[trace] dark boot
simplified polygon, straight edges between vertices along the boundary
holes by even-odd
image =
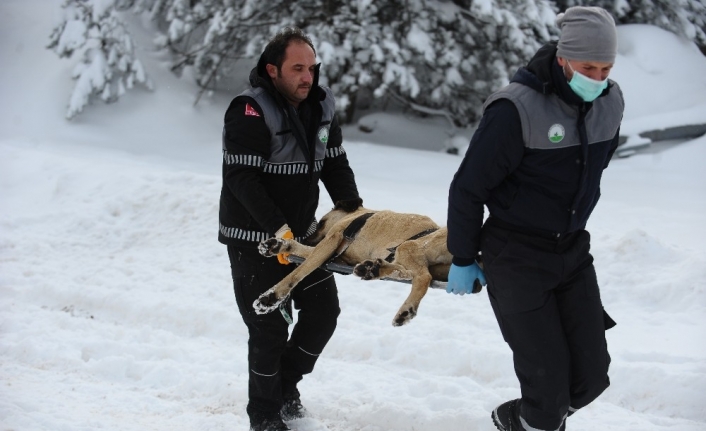
[[[492,412],[491,417],[496,427],[499,431],[525,431],[520,422],[519,417],[520,399],[508,401],[500,405]]]
[[[290,428],[284,423],[279,415],[267,415],[255,414],[250,417],[250,431],[290,431]]]
[[[288,421],[302,418],[306,416],[307,412],[301,403],[299,391],[294,387],[283,394],[283,405],[280,414],[283,420]]]

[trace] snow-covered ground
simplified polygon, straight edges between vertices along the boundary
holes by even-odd
[[[215,96],[193,108],[194,87],[164,71],[165,58],[143,43],[140,54],[157,87],[154,93],[131,91],[117,105],[92,107],[69,124],[64,119],[73,63],[43,49],[54,18],[51,0],[4,0],[0,5],[0,244],[0,427],[3,431],[154,430],[247,430],[246,330],[235,305],[225,247],[216,241],[220,167],[220,123],[230,96]],[[602,198],[589,224],[604,305],[619,325],[607,333],[612,358],[610,387],[597,401],[570,419],[571,431],[706,431],[706,169],[706,136],[661,152],[614,160],[604,176]],[[460,298],[433,289],[422,302],[418,316],[406,327],[392,328],[391,319],[408,292],[407,285],[381,281],[364,282],[351,276],[337,276],[343,310],[337,331],[312,374],[300,384],[304,402],[314,417],[290,423],[295,431],[491,431],[490,412],[500,402],[520,395],[509,349],[502,340],[485,293]],[[612,76],[622,84],[627,102],[624,128],[639,134],[642,124],[686,125],[687,113],[706,123],[706,60],[695,48],[653,27],[620,27],[621,52]],[[444,224],[448,186],[461,158],[446,153],[406,149],[347,139],[345,145],[367,207],[425,214]],[[405,120],[389,118],[383,128],[394,131]],[[332,205],[325,194],[319,211],[321,215]],[[399,135],[415,137],[398,128]]]

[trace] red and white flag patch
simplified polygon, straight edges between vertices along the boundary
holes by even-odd
[[[245,115],[247,116],[251,116],[260,117],[260,114],[248,103],[246,103],[245,110]]]

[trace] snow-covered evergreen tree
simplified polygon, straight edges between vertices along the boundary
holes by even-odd
[[[572,6],[600,6],[611,12],[618,24],[649,24],[657,26],[674,33],[694,42],[701,47],[702,51],[706,52],[706,2],[702,0],[556,0],[557,6],[562,10]]]
[[[654,24],[705,44],[706,7],[700,0],[328,0],[64,0],[65,21],[55,29],[49,46],[64,58],[78,50],[84,59],[74,72],[77,80],[67,115],[71,117],[82,110],[93,94],[107,101],[115,100],[134,83],[150,84],[139,61],[135,58],[132,41],[116,11],[126,10],[149,15],[161,31],[154,41],[172,54],[172,70],[179,75],[188,67],[200,90],[196,102],[205,91],[216,90],[238,59],[256,59],[271,36],[285,26],[299,26],[312,37],[321,61],[321,83],[332,87],[343,122],[352,121],[356,108],[364,101],[393,101],[421,114],[446,116],[454,126],[464,126],[478,120],[483,102],[491,92],[506,84],[516,69],[525,64],[541,45],[558,34],[554,22],[556,12],[572,5],[598,5],[610,10],[619,22],[637,22]]]
[[[155,40],[158,46],[169,50],[172,55],[172,70],[180,76],[186,67],[192,67],[196,82],[200,89],[197,101],[205,91],[215,89],[219,81],[229,73],[229,69],[235,61],[241,58],[252,58],[259,54],[264,45],[273,34],[289,21],[291,5],[298,2],[281,0],[137,0],[133,9],[137,12],[147,12],[157,23],[162,32]]]
[[[61,57],[72,58],[75,52],[81,59],[74,69],[72,75],[76,82],[70,100],[66,116],[70,119],[83,110],[93,97],[98,97],[106,103],[114,102],[137,83],[151,89],[152,85],[141,63],[134,55],[134,43],[124,24],[117,15],[117,8],[132,5],[124,0],[65,0],[62,6],[64,13],[64,20],[53,30],[48,47],[56,52]]]
[[[447,116],[455,125],[464,126],[478,119],[483,101],[494,90],[507,83],[512,72],[525,63],[542,43],[550,39],[554,26],[555,13],[550,4],[542,0],[492,0],[482,1],[404,0],[356,2],[342,7],[334,23],[322,22],[308,26],[306,30],[315,35],[319,42],[324,73],[344,107],[355,102],[357,91],[370,90],[377,97],[390,96],[421,113]]]
[[[214,88],[238,58],[255,58],[272,35],[286,25],[300,26],[312,36],[323,64],[321,81],[333,88],[344,120],[352,118],[360,92],[380,98],[392,98],[419,112],[444,115],[457,125],[464,125],[477,119],[482,101],[491,91],[504,83],[513,69],[524,63],[539,45],[548,38],[553,12],[546,0],[486,0],[482,2],[457,0],[362,0],[355,2],[336,0],[134,0],[65,0],[66,21],[54,31],[51,46],[60,56],[68,56],[80,47],[85,61],[76,70],[77,83],[69,110],[70,117],[81,111],[93,93],[108,101],[116,100],[126,85],[120,85],[120,77],[129,77],[129,82],[149,82],[137,79],[141,69],[138,60],[134,57],[130,38],[115,11],[130,8],[134,11],[148,13],[164,31],[156,40],[159,45],[169,49],[173,56],[172,70],[179,74],[189,65],[202,92]],[[111,52],[120,54],[120,63],[111,62]]]

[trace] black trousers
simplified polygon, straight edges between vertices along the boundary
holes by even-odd
[[[589,252],[590,237],[587,231],[577,231],[558,238],[538,232],[529,233],[513,229],[491,217],[484,225],[481,236],[481,248],[490,301],[504,338],[512,350],[515,371],[520,383],[522,395],[520,414],[526,429],[558,430],[567,414],[588,405],[609,386],[608,369],[610,361],[604,330],[616,325],[603,310],[592,256]]]
[[[249,331],[248,350],[249,378],[249,402],[247,408],[248,416],[278,414],[282,406],[282,392],[292,391],[305,374],[311,373],[316,362],[335,329],[340,310],[336,285],[332,273],[318,269],[301,281],[293,291],[285,307],[289,315],[292,316],[292,301],[298,312],[297,322],[289,336],[289,324],[279,310],[263,315],[255,314],[252,304],[264,292],[273,286],[294,269],[295,264],[285,265],[279,264],[276,258],[264,258],[255,249],[228,246],[236,301],[241,315]]]

